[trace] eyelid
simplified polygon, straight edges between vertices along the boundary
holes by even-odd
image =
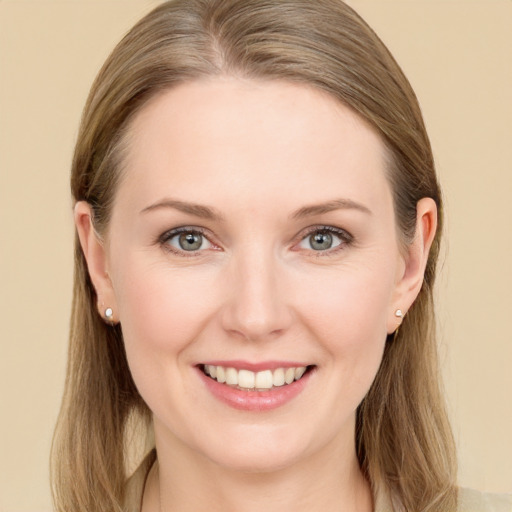
[[[186,257],[196,257],[201,255],[207,250],[221,250],[221,247],[212,240],[213,236],[210,231],[200,227],[187,225],[170,229],[158,236],[156,242],[169,252]],[[330,255],[345,248],[353,243],[354,239],[353,235],[344,229],[329,225],[317,225],[308,227],[297,236],[298,240],[293,245],[292,250],[304,250],[314,254],[318,257]],[[171,239],[183,233],[197,233],[205,237],[212,246],[207,249],[202,249],[195,251],[185,251],[172,246],[167,242]],[[316,251],[313,249],[304,249],[297,246],[309,236],[317,232],[328,232],[338,237],[342,242],[335,247],[322,251]]]
[[[336,236],[341,240],[341,243],[334,247],[323,251],[316,251],[313,249],[307,249],[299,248],[295,250],[305,250],[312,253],[317,257],[330,255],[340,250],[342,250],[353,243],[354,239],[353,235],[344,229],[328,225],[318,225],[314,226],[310,226],[300,233],[298,242],[293,246],[297,248],[299,244],[314,233],[321,232],[327,232]]]
[[[181,226],[167,230],[157,238],[157,243],[162,246],[163,249],[174,254],[177,254],[184,257],[195,257],[199,256],[207,250],[220,250],[219,246],[213,242],[211,238],[213,238],[209,231],[203,228],[196,226]],[[183,233],[196,233],[202,236],[210,243],[212,247],[195,251],[185,251],[170,245],[168,241]]]

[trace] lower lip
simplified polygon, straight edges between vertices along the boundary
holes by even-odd
[[[312,372],[308,371],[302,378],[290,384],[278,387],[274,387],[267,391],[245,391],[219,382],[205,375],[199,367],[198,371],[207,388],[217,399],[233,408],[240,410],[262,412],[272,410],[281,407],[289,402],[302,392],[310,378]]]

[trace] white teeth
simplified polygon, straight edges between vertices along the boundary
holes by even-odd
[[[303,375],[305,373],[306,369],[305,367],[299,367],[295,369],[294,378],[295,380],[299,380]]]
[[[271,370],[260,371],[260,372],[256,373],[255,384],[256,389],[270,389],[273,384],[273,376]]]
[[[276,386],[283,386],[285,383],[285,372],[283,368],[279,368],[274,371],[273,376],[273,385]]]
[[[238,385],[238,373],[236,369],[232,368],[227,368],[226,371],[226,384],[231,385]]]
[[[267,390],[287,384],[291,384],[294,380],[298,380],[303,376],[307,368],[306,366],[298,367],[278,368],[274,370],[265,370],[258,372],[253,372],[245,369],[237,370],[232,367],[205,365],[204,372],[220,383],[225,383],[231,386],[236,386],[245,389]]]
[[[224,368],[220,366],[218,366],[216,367],[216,371],[217,375],[216,378],[219,383],[223,383],[226,382],[226,377]]]
[[[295,369],[293,368],[287,368],[285,372],[285,380],[286,384],[288,384],[292,383],[295,379]]]
[[[240,370],[238,373],[238,386],[245,388],[254,388],[255,386],[255,376],[254,372],[246,370]]]

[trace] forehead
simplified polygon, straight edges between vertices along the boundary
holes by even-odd
[[[378,134],[353,111],[325,93],[307,86],[280,81],[259,81],[225,77],[182,84],[153,98],[134,119],[129,131],[129,147],[125,161],[125,175],[119,193],[143,205],[167,194],[200,203],[210,203],[214,199],[223,204],[251,205],[251,201],[280,197],[280,203],[285,205],[289,202],[317,202],[341,196],[370,204],[378,200],[389,200],[390,192],[385,170],[385,148]]]

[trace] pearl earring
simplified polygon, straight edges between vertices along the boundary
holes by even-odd
[[[399,323],[394,333],[394,338],[396,339],[401,324],[403,320],[404,315],[401,309],[397,309],[395,312],[395,318],[396,316],[399,320]]]
[[[105,318],[111,323],[113,323],[113,312],[112,308],[109,307],[105,309]]]

